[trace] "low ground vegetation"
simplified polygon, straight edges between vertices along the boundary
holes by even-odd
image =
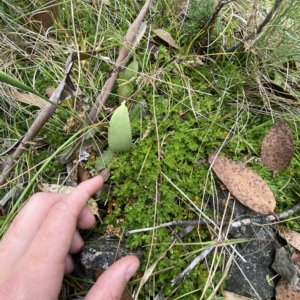
[[[71,76],[74,83],[88,99],[81,97],[66,99],[59,107],[32,142],[27,152],[21,156],[0,191],[1,199],[14,188],[16,195],[5,206],[6,216],[0,217],[2,235],[25,200],[38,190],[38,183],[65,184],[68,175],[64,158],[79,136],[84,139],[71,161],[85,170],[99,171],[107,145],[108,124],[113,110],[125,100],[130,113],[138,103],[140,112],[131,121],[133,143],[131,150],[114,156],[109,165],[111,172],[105,189],[97,200],[99,206],[106,204],[107,213],[104,223],[124,231],[148,227],[175,220],[203,219],[202,213],[214,220],[222,218],[207,203],[209,196],[214,195],[220,181],[212,172],[207,161],[208,155],[216,151],[233,160],[243,162],[265,180],[276,198],[276,212],[283,211],[298,203],[300,175],[299,160],[299,76],[300,6],[293,1],[255,1],[239,0],[233,1],[195,0],[153,1],[146,18],[147,26],[128,63],[135,61],[137,66],[133,74],[115,84],[103,108],[99,113],[97,123],[85,124],[86,116],[110,75],[129,26],[135,19],[144,3],[133,1],[114,1],[22,1],[4,1],[0,4],[1,70],[24,83],[46,98],[46,92],[51,87],[56,88],[64,76],[64,66],[69,53],[92,53],[88,59],[74,63]],[[222,266],[222,251],[216,251],[202,264],[198,264],[177,289],[169,283],[206,247],[214,244],[218,234],[212,226],[198,225],[182,239],[172,244],[170,227],[129,235],[127,242],[129,248],[144,247],[145,255],[136,283],[145,273],[150,275],[140,292],[139,299],[151,299],[160,292],[169,299],[208,299],[218,285],[217,299],[221,299],[222,286],[219,281],[225,279]],[[1,153],[5,151],[24,135],[37,116],[43,104],[23,103],[15,93],[21,91],[3,84],[0,88]],[[288,168],[274,176],[259,160],[263,139],[274,123],[283,118],[291,129],[296,147],[294,156]],[[299,218],[295,215],[286,220],[286,225],[295,230],[300,230]],[[78,163],[78,154],[83,151],[89,151],[89,158]],[[92,230],[98,231],[100,239],[105,233],[100,223]],[[167,37],[158,37],[154,29],[162,29]],[[74,278],[68,277],[67,282],[77,286]],[[50,10],[52,18],[40,14]],[[41,18],[50,24],[40,23]],[[2,162],[10,155],[4,154]],[[268,14],[274,11],[268,20]]]

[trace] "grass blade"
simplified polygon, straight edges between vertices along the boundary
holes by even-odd
[[[32,93],[38,96],[44,98],[36,92],[30,87],[28,87],[28,86],[17,79],[7,74],[2,71],[0,71],[0,82],[6,83],[10,85],[20,89],[24,91]]]

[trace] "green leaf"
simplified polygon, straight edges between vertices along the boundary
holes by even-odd
[[[131,95],[133,94],[135,84],[134,81],[137,76],[138,68],[138,62],[134,60],[134,61],[130,63],[126,69],[124,71],[120,73],[118,80],[117,78],[118,86],[118,95],[122,97],[127,98]]]
[[[0,81],[4,83],[6,83],[10,85],[20,89],[24,91],[32,93],[40,97],[44,98],[36,92],[34,90],[23,83],[15,78],[10,76],[5,73],[1,71],[0,72]]]
[[[118,84],[120,79],[120,82],[128,81],[136,78],[137,77],[138,67],[138,62],[135,60],[129,64],[125,70],[121,72],[119,76],[118,82]]]
[[[128,111],[124,100],[121,105],[116,109],[112,116],[110,120],[108,132],[108,145],[110,150],[114,152],[120,152],[129,151],[132,145],[132,137],[130,121]]]

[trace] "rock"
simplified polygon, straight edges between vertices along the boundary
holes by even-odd
[[[227,237],[230,239],[249,239],[249,242],[236,244],[235,249],[236,253],[228,274],[228,278],[225,282],[224,290],[253,299],[269,299],[275,297],[275,288],[277,281],[268,282],[277,274],[271,267],[274,259],[276,248],[279,238],[275,230],[272,226],[242,226],[231,230]],[[248,218],[262,216],[248,208],[232,197],[227,204],[226,214],[229,221],[231,214],[234,221]],[[226,207],[224,200],[228,199],[228,191],[219,188],[217,198],[218,203],[213,205],[216,209],[216,205],[221,216]],[[228,260],[234,248],[228,246],[226,250],[225,265]],[[258,239],[251,242],[250,239]]]
[[[252,241],[248,243],[241,243],[236,246],[236,250],[239,255],[236,255],[228,274],[228,279],[225,284],[225,290],[233,292],[242,296],[249,297],[253,299],[269,299],[275,296],[275,288],[267,281],[276,275],[276,273],[271,267],[273,261],[275,250],[275,242],[271,240],[275,238],[275,232],[273,228],[269,226],[263,227],[255,227],[246,226],[240,228],[239,237],[230,234],[228,238],[259,238],[262,240]],[[228,259],[228,253],[226,259]]]
[[[102,270],[106,270],[110,266],[117,260],[125,256],[130,255],[135,255],[141,260],[143,256],[143,251],[140,249],[130,250],[125,247],[125,240],[120,241],[118,237],[107,237],[100,240],[95,238],[90,242],[84,245],[75,264],[75,269],[73,275],[82,279],[86,279],[96,281],[97,275]],[[92,286],[87,284],[83,288],[88,289]]]
[[[277,273],[291,285],[296,287],[299,283],[299,273],[291,258],[291,254],[289,250],[289,246],[283,246],[285,247],[277,248],[276,251],[275,258],[273,262],[272,267]]]

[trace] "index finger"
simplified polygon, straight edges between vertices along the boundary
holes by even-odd
[[[52,208],[25,255],[26,256],[25,261],[33,261],[37,264],[46,266],[50,264],[56,265],[62,275],[64,271],[64,264],[66,256],[69,250],[76,227],[78,217],[89,199],[102,187],[103,179],[101,176],[97,176],[92,179],[83,182],[70,193],[65,196],[62,200],[55,204]],[[52,268],[48,268],[42,276],[57,276],[58,269]],[[37,267],[38,268],[37,272],[42,271]],[[51,274],[51,272],[55,272],[55,274]]]

